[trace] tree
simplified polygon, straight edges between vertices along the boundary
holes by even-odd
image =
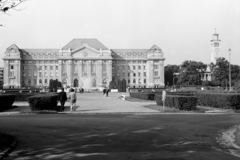
[[[206,71],[207,65],[201,62],[192,61],[190,60],[186,60],[181,64],[180,75],[179,83],[183,84],[194,85],[201,85],[202,83],[201,78],[201,74],[202,74]]]
[[[169,86],[173,85],[173,74],[175,73],[179,73],[180,71],[180,66],[178,65],[168,65],[164,67],[164,73],[165,81],[165,85],[171,85]]]
[[[0,0],[0,12],[6,14],[8,14],[8,11],[12,9],[19,11],[19,9],[16,9],[20,4],[28,0]],[[4,26],[6,25],[0,24],[1,27]]]
[[[225,85],[226,83],[227,78],[228,80],[229,74],[229,62],[223,57],[219,57],[216,62],[215,66],[213,70],[213,73],[214,81],[219,81],[222,87],[223,86],[227,86]]]
[[[119,78],[117,85],[118,85],[118,92],[122,92],[122,82]]]
[[[126,80],[124,78],[122,81],[122,92],[126,92]]]
[[[0,12],[6,13],[10,10],[12,9],[17,10],[16,7],[20,5],[22,3],[28,0],[0,0]]]

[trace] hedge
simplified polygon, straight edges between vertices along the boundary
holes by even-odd
[[[13,94],[0,94],[0,101],[2,104],[0,108],[0,110],[2,110],[7,109],[11,107],[15,100],[15,95]]]
[[[148,100],[155,100],[155,96],[158,95],[162,95],[162,92],[153,92],[149,93],[141,92],[130,92],[130,97],[141,99]],[[189,96],[193,96],[196,94],[193,92],[167,92],[167,95],[176,95]]]
[[[148,93],[134,92],[130,92],[130,97],[141,99],[148,100],[155,100],[155,93]]]
[[[195,110],[197,105],[197,103],[198,101],[196,96],[189,96],[173,95],[167,95],[165,103],[165,106],[175,108],[182,110]],[[163,105],[162,101],[162,97],[161,95],[157,95],[156,97],[156,101],[157,105],[161,106]]]
[[[213,107],[217,108],[228,109],[240,109],[240,94],[238,93],[208,93],[204,92],[206,93],[199,93],[197,94],[198,100],[198,105],[205,106]]]
[[[41,92],[33,92],[29,93],[31,92],[25,93],[18,93],[20,92],[16,93],[17,92],[13,93],[10,93],[10,94],[15,95],[15,101],[27,101],[29,97],[41,94],[47,94],[49,93]],[[9,93],[2,93],[4,94],[8,94]]]
[[[61,111],[60,110],[60,106],[57,106],[58,100],[58,94],[52,93],[47,93],[49,94],[45,94],[43,95],[39,94],[34,96],[29,97],[28,100],[29,105],[31,109],[31,111],[49,110]]]

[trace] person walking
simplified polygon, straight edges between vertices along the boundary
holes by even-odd
[[[166,97],[166,91],[164,90],[162,90],[162,97],[163,107],[163,111],[164,109]]]
[[[60,112],[63,112],[64,110],[64,106],[65,102],[67,99],[67,95],[65,91],[64,92],[64,88],[62,88],[62,92],[59,93],[58,101],[59,100],[61,104]]]
[[[108,97],[108,94],[110,90],[107,86],[106,91],[106,97]]]
[[[104,88],[103,90],[103,94],[104,96],[106,92],[106,88]]]
[[[70,105],[70,110],[71,112],[76,110],[74,109],[76,108],[74,108],[76,104],[77,97],[75,92],[74,89],[71,89],[71,92],[69,93]]]

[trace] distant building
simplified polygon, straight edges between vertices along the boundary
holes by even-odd
[[[219,39],[219,35],[220,34],[216,33],[216,29],[215,28],[215,33],[213,35],[213,39],[209,42],[211,42],[211,59],[210,63],[212,63],[216,64],[216,60],[219,58],[219,54],[220,48],[221,47],[220,44],[221,40]]]
[[[220,34],[216,33],[216,29],[215,32],[212,36],[213,36],[212,40],[210,41],[211,47],[211,54],[210,54],[211,56],[210,63],[216,64],[216,61],[219,57],[219,52],[221,47],[220,44],[221,40],[219,39],[219,35]],[[212,81],[213,79],[213,74],[211,70],[210,71],[210,66],[208,66],[206,71],[201,75],[201,80],[204,81]]]
[[[4,77],[4,68],[2,67],[0,67],[0,89],[3,89]]]
[[[165,59],[162,51],[158,46],[154,45],[148,49],[109,49],[99,41],[96,39],[74,39],[60,49],[23,49],[14,44],[8,47],[5,52],[4,61],[4,88],[16,88],[36,86],[41,87],[48,86],[51,79],[53,80],[57,79],[65,86],[88,88],[99,88],[108,86],[110,81],[126,80],[127,86],[134,87],[149,87],[164,86],[164,61]]]

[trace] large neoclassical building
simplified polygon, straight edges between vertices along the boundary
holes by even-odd
[[[149,87],[164,86],[164,61],[165,59],[162,51],[158,46],[154,45],[148,49],[109,49],[99,41],[96,39],[74,39],[60,49],[24,49],[20,48],[15,44],[13,44],[6,49],[4,59],[4,88],[16,88],[36,86],[41,87],[48,86],[51,79],[61,81],[63,85],[67,86],[87,88],[99,88],[107,86],[113,79],[114,81],[126,79],[127,86],[134,87]]]

